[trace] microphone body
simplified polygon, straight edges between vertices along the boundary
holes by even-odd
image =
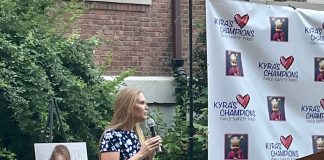
[[[147,119],[147,126],[148,126],[152,137],[155,137],[157,134],[155,130],[155,123],[153,119],[152,118],[148,118],[150,119]],[[162,151],[161,147],[160,147],[156,149],[157,154],[158,152],[162,152]]]
[[[154,126],[150,126],[152,127],[149,127],[150,132],[152,137],[155,137],[157,135],[155,131],[155,127]]]

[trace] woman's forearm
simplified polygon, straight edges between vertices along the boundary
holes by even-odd
[[[127,160],[143,160],[144,158],[142,154],[140,153],[138,153],[129,159]]]

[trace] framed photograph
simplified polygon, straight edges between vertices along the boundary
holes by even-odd
[[[61,159],[65,158],[67,160],[88,160],[87,151],[85,142],[74,142],[70,143],[36,143],[34,144],[35,156],[36,160],[54,160],[57,158],[61,158]]]

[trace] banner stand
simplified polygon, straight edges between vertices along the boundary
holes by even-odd
[[[64,142],[67,142],[67,140],[65,132],[63,127],[61,118],[59,112],[57,101],[57,99],[55,98],[53,98],[50,103],[49,106],[49,112],[47,120],[47,124],[44,129],[43,134],[44,132],[43,142],[53,143],[52,142],[53,138],[53,115],[55,114],[57,120],[59,120],[59,129],[61,130],[64,140]],[[55,108],[55,112],[54,110]]]

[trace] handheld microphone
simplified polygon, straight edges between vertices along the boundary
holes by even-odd
[[[148,118],[150,119],[147,119],[147,126],[148,126],[151,133],[151,136],[154,137],[157,135],[155,129],[155,122],[152,118]],[[162,152],[162,150],[160,146],[156,151],[157,152]]]

